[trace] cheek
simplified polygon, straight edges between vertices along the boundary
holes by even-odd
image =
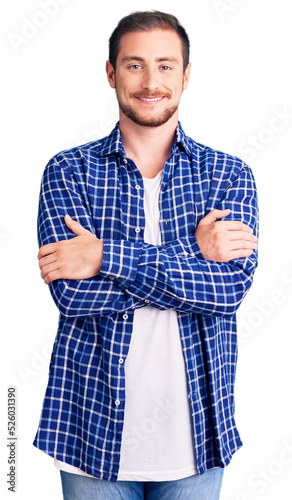
[[[176,84],[176,85],[172,87],[173,96],[177,98],[180,98],[181,95],[183,90],[183,86],[182,84],[180,85],[181,84]]]
[[[132,85],[128,82],[124,80],[116,80],[116,86],[117,92],[125,97],[126,97],[131,93],[133,89],[133,85]]]

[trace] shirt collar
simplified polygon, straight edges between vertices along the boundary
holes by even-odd
[[[105,138],[102,142],[102,146],[98,153],[99,156],[107,156],[113,154],[119,154],[123,157],[125,158],[126,156],[125,150],[123,144],[120,130],[119,123],[118,121],[115,127],[110,134],[110,135]]]
[[[113,154],[120,154],[124,158],[126,158],[126,155],[120,132],[119,121],[113,130],[110,135],[106,137],[99,152],[99,156],[107,156]],[[180,122],[178,122],[178,125],[175,138],[172,149],[172,154],[176,153],[178,146],[185,151],[185,153],[191,156],[191,142],[189,138],[185,134],[183,130]]]
[[[183,130],[182,126],[180,122],[178,122],[178,126],[176,131],[176,135],[172,150],[172,153],[174,153],[176,148],[179,146],[184,150],[187,155],[191,156],[192,152],[191,141],[189,137],[187,137]]]

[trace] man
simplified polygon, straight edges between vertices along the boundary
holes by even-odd
[[[215,500],[219,498],[223,471],[241,442],[234,420],[234,384],[237,350],[235,313],[251,284],[257,262],[256,241],[257,215],[256,191],[251,171],[241,160],[196,143],[185,135],[178,120],[178,106],[182,91],[186,89],[190,78],[189,39],[175,17],[159,12],[137,12],[121,20],[110,39],[110,55],[106,67],[108,81],[118,96],[120,121],[107,138],[56,155],[48,164],[42,182],[38,222],[40,250],[38,255],[41,274],[61,312],[58,332],[51,359],[49,381],[35,445],[53,457],[60,470],[65,499],[194,499]]]

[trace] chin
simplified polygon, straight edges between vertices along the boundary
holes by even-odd
[[[170,120],[177,110],[177,106],[164,110],[160,115],[156,116],[144,116],[144,117],[137,113],[131,108],[120,108],[125,115],[129,119],[139,126],[148,127],[158,127],[165,124]]]

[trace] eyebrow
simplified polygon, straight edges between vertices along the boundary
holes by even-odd
[[[132,61],[144,62],[144,58],[143,58],[136,56],[126,56],[122,59],[122,63],[126,63]],[[179,63],[179,61],[177,58],[171,57],[160,57],[155,59],[155,62],[166,62]]]

